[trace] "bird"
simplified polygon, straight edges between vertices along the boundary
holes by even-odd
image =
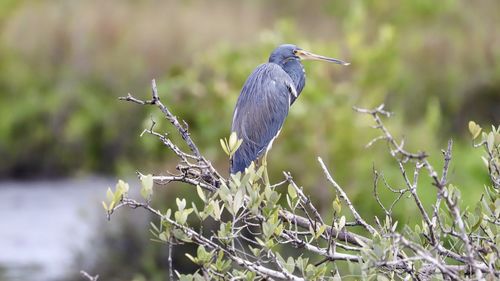
[[[233,115],[231,129],[242,142],[231,158],[230,163],[230,173],[235,174],[243,171],[265,153],[262,165],[265,164],[267,153],[281,130],[290,108],[298,98],[304,88],[306,79],[305,70],[301,60],[314,60],[325,61],[343,65],[349,65],[349,63],[341,60],[318,55],[302,49],[293,44],[283,44],[273,50],[267,63],[262,64],[255,68],[244,84],[236,103]]]

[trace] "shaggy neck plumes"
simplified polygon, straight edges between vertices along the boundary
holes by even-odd
[[[284,58],[276,56],[271,55],[269,62],[277,64],[290,76],[294,84],[297,93],[297,97],[299,96],[305,85],[305,73],[303,65],[301,63],[299,58],[295,57],[290,57]],[[295,101],[296,97],[292,96],[291,104]]]

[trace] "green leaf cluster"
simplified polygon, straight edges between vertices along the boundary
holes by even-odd
[[[241,145],[243,141],[243,139],[238,139],[237,134],[236,132],[232,132],[229,138],[229,142],[225,137],[224,139],[220,139],[220,142],[221,146],[226,154],[231,158],[237,150]]]
[[[122,200],[123,196],[127,196],[129,189],[129,184],[123,181],[124,180],[119,180],[116,185],[114,192],[109,186],[106,192],[106,197],[107,201],[102,201],[102,205],[104,209],[108,212],[112,211],[117,204]]]

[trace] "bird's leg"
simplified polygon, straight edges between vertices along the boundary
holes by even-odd
[[[270,184],[270,182],[268,174],[267,165],[267,152],[268,154],[267,150],[264,155],[262,160],[262,164],[264,167],[264,182],[268,187]]]

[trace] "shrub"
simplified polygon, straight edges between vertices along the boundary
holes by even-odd
[[[403,187],[393,187],[381,171],[373,168],[373,182],[365,186],[372,186],[373,198],[384,212],[384,217],[375,216],[372,223],[362,217],[344,189],[335,179],[323,160],[318,158],[319,166],[335,196],[329,212],[333,214],[331,221],[326,221],[311,199],[288,172],[284,172],[282,182],[271,184],[262,178],[266,168],[252,165],[243,172],[224,178],[202,154],[189,134],[186,124],[182,124],[159,99],[154,80],[152,100],[141,100],[129,95],[121,99],[144,105],[157,105],[164,116],[177,130],[188,149],[183,150],[166,135],[158,133],[153,125],[142,133],[155,136],[178,157],[177,173],[166,176],[138,174],[142,184],[141,193],[143,201],[128,197],[129,185],[120,180],[114,191],[108,190],[108,199],[103,204],[109,217],[121,207],[142,208],[154,215],[158,221],[151,224],[151,232],[156,242],[169,244],[170,279],[189,280],[258,280],[263,279],[298,280],[316,280],[348,278],[387,280],[391,279],[444,280],[479,279],[497,279],[500,275],[498,223],[500,219],[500,127],[487,132],[474,122],[469,122],[469,129],[475,142],[474,147],[485,149],[483,158],[490,177],[483,195],[474,210],[462,207],[460,190],[447,181],[453,146],[451,139],[443,153],[443,165],[438,170],[430,163],[425,152],[412,152],[405,149],[404,142],[397,141],[382,120],[391,115],[382,105],[373,109],[354,108],[357,112],[371,116],[380,135],[372,140],[367,146],[386,141],[390,157],[394,159],[404,183]],[[163,212],[150,205],[154,183],[164,186],[172,182],[182,182],[196,190],[199,200],[189,202],[184,198],[176,198],[176,207]],[[193,274],[173,272],[171,255],[176,246],[185,242],[198,245],[196,255],[185,255],[200,268]],[[420,222],[416,225],[401,225],[393,216],[393,210],[404,197],[409,197],[418,211],[413,214]],[[239,145],[234,135],[221,143],[229,158]],[[422,189],[435,192],[435,200],[430,206],[422,203],[418,191]],[[390,205],[382,202],[380,195],[382,189],[393,195],[394,199]]]

